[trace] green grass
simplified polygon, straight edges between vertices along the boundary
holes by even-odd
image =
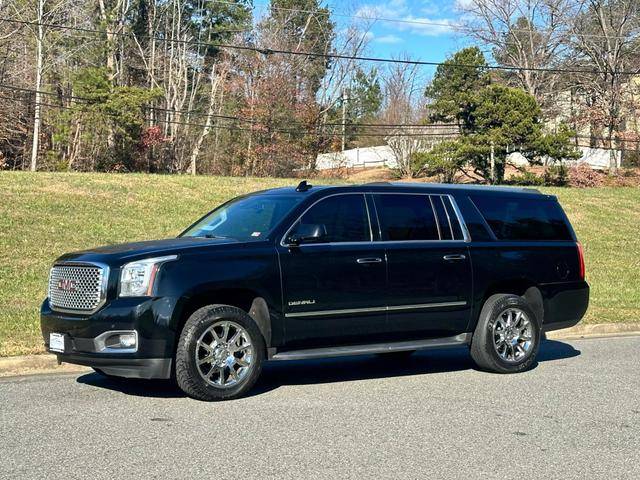
[[[104,244],[174,236],[194,220],[224,200],[242,193],[261,189],[293,184],[296,180],[142,175],[24,173],[0,172],[0,356],[42,352],[38,315],[39,304],[45,295],[49,268],[54,259],[62,253]],[[640,315],[640,244],[635,233],[640,224],[640,189],[625,188],[584,189],[547,189],[551,193],[558,195],[585,247],[588,279],[592,286],[591,306],[585,321],[591,323],[639,321]]]

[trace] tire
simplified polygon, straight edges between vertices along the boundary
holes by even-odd
[[[508,294],[498,294],[489,297],[482,308],[476,328],[472,338],[470,353],[473,360],[481,370],[497,373],[515,373],[527,370],[534,364],[539,348],[541,336],[539,322],[529,304],[520,296]]]
[[[251,389],[260,375],[266,349],[263,337],[255,321],[244,311],[235,307],[223,305],[211,305],[201,308],[193,313],[186,322],[181,333],[176,353],[176,364],[175,373],[178,386],[189,396],[195,399],[207,401],[227,400],[241,397]],[[239,335],[233,342],[235,334]]]

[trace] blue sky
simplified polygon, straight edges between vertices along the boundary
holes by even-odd
[[[371,56],[392,57],[406,54],[415,59],[430,61],[442,61],[459,49],[467,45],[468,41],[455,31],[455,27],[460,21],[461,13],[458,7],[466,0],[364,0],[355,4],[342,2],[338,0],[330,0],[328,4],[335,14],[333,19],[343,26],[354,19],[345,15],[353,15],[371,18],[399,19],[405,22],[396,22],[372,19],[368,52]],[[427,72],[433,69],[425,68]]]

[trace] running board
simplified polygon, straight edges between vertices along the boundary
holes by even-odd
[[[450,337],[421,340],[396,342],[390,343],[380,343],[364,345],[344,346],[288,351],[277,353],[270,360],[295,360],[355,355],[396,352],[411,350],[419,350],[432,349],[465,345],[470,344],[472,333],[463,333],[458,335]]]

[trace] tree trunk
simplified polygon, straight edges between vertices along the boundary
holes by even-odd
[[[215,63],[211,68],[210,81],[211,86],[210,91],[209,102],[205,124],[197,139],[191,154],[190,163],[190,172],[192,175],[196,175],[197,160],[203,141],[208,134],[211,128],[211,122],[214,111],[215,104],[215,100],[217,93],[217,89],[220,82],[220,75],[216,75]]]
[[[43,21],[44,17],[44,6],[45,0],[38,0],[38,31],[36,41],[36,59],[35,102],[33,128],[33,134],[30,171],[37,171],[37,165],[39,146],[39,141],[41,121],[41,91],[43,67],[43,53],[44,31]]]

